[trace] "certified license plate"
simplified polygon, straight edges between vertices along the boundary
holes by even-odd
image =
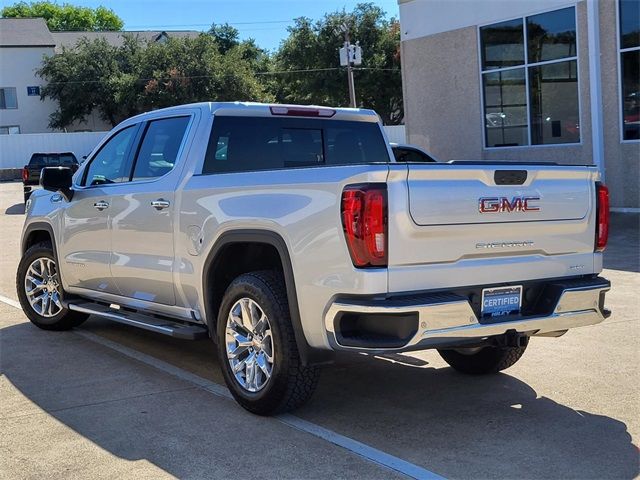
[[[522,291],[522,286],[510,286],[508,287],[488,288],[482,290],[482,307],[481,312],[483,317],[496,317],[518,313],[521,307]]]

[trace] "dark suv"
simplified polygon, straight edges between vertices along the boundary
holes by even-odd
[[[39,185],[40,175],[42,168],[60,166],[70,167],[74,173],[78,169],[79,164],[75,156],[72,152],[64,152],[62,153],[34,153],[31,157],[29,163],[23,167],[22,173],[22,177],[24,188],[24,202],[28,200],[35,186]]]

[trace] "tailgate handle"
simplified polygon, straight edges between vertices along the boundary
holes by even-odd
[[[494,173],[494,180],[496,185],[520,185],[524,184],[527,178],[527,170],[496,170]]]

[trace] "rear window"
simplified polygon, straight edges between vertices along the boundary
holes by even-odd
[[[34,154],[29,162],[29,166],[39,167],[54,166],[69,166],[77,164],[77,160],[73,154]]]
[[[387,149],[378,123],[315,119],[254,117],[215,117],[202,174],[280,169],[288,168],[375,163],[385,163],[389,161]]]

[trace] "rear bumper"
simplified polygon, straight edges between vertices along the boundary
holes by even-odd
[[[330,307],[325,316],[325,326],[331,346],[336,350],[377,351],[406,351],[481,343],[495,337],[514,332],[521,335],[558,336],[572,328],[600,323],[611,314],[604,307],[604,295],[610,288],[610,281],[600,277],[593,277],[549,282],[544,288],[544,298],[537,300],[541,307],[526,315],[513,315],[502,317],[498,321],[479,318],[467,297],[453,293],[443,292],[418,294],[380,299],[363,299],[359,298],[337,299]]]

